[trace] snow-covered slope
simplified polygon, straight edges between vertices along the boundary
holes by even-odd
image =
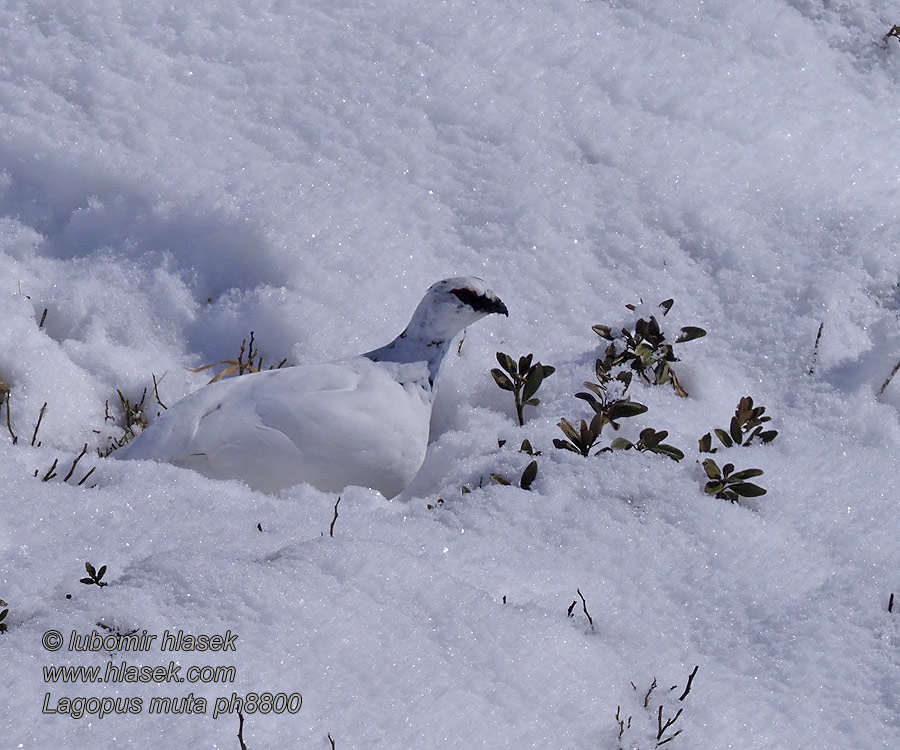
[[[890,594],[900,595],[898,472],[900,380],[878,392],[900,357],[898,188],[900,43],[886,34],[900,19],[890,2],[569,0],[528,3],[197,2],[189,4],[35,0],[0,5],[0,314],[0,380],[9,386],[10,430],[0,434],[0,596],[9,611],[1,637],[3,745],[23,748],[239,747],[237,713],[213,715],[217,697],[255,693],[302,693],[298,713],[242,712],[247,747],[373,747],[653,748],[659,707],[671,719],[669,748],[894,748],[900,731],[900,602],[888,613]],[[484,320],[447,359],[433,414],[433,442],[414,484],[394,502],[358,488],[333,497],[299,485],[273,498],[171,466],[102,460],[95,452],[122,434],[119,396],[144,403],[147,420],[212,376],[187,369],[235,357],[250,330],[266,364],[328,361],[380,345],[407,321],[424,288],[439,278],[472,274],[486,279],[509,307],[510,318]],[[622,424],[624,438],[652,425],[687,454],[682,462],[630,450],[585,458],[553,447],[558,420],[589,417],[588,404],[574,398],[605,347],[590,326],[633,323],[625,304],[675,299],[666,326],[701,325],[708,336],[676,347],[678,375],[690,398],[636,381],[629,392],[650,410]],[[696,439],[727,421],[745,394],[765,407],[780,435],[770,445],[731,449],[712,458],[762,470],[766,495],[739,506],[705,495]],[[45,683],[44,666],[168,665],[234,665],[233,683]],[[69,634],[105,633],[118,632],[238,634],[233,653],[68,651]],[[488,374],[498,350],[556,366],[519,428],[511,399]],[[64,697],[143,698],[137,714],[72,717],[43,712]],[[209,700],[205,715],[150,714],[151,697],[179,699],[192,692]],[[514,486],[531,457],[516,450],[525,437],[541,452],[530,493]],[[104,587],[80,583],[87,562],[105,567]],[[62,650],[46,651],[41,637],[52,629],[66,635]],[[513,479],[513,487],[490,484],[491,472]],[[85,442],[89,451],[62,481]]]

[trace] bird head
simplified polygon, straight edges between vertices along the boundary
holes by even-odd
[[[407,333],[436,342],[447,342],[471,324],[487,315],[496,313],[509,316],[507,307],[482,280],[476,277],[454,277],[437,282],[430,287],[415,311]]]

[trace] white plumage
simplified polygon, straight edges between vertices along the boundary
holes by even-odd
[[[133,441],[113,454],[116,458],[156,460],[190,468],[212,478],[239,479],[258,490],[270,493],[303,482],[334,493],[351,484],[373,488],[390,498],[402,492],[422,465],[428,441],[434,389],[442,360],[455,336],[470,324],[490,313],[508,314],[505,304],[478,278],[466,277],[442,280],[428,289],[405,330],[390,344],[359,356],[329,363],[298,366],[245,375],[207,385],[170,407]]]

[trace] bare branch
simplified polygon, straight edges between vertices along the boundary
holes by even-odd
[[[87,452],[87,443],[85,443],[81,452],[74,460],[68,472],[64,478],[62,482],[67,482],[73,474],[77,465],[80,460]]]
[[[585,599],[580,589],[576,589],[578,594],[582,600],[583,611],[587,618],[591,628],[593,632],[595,629],[593,620],[586,607]]]
[[[85,475],[77,484],[77,486],[81,486],[91,475],[94,471],[95,471],[96,467],[92,467]]]
[[[158,390],[158,385],[164,376],[165,378],[165,372],[158,380],[155,375],[156,374],[151,373],[153,384],[154,397],[157,402],[163,409],[167,409],[167,407],[161,400]]]
[[[330,525],[329,536],[333,538],[334,534],[334,528],[336,521],[338,517],[338,506],[342,498],[339,496],[334,506],[334,515]]]
[[[13,445],[17,444],[18,440],[18,436],[14,433],[11,426],[10,415],[10,393],[8,389],[5,394],[6,410],[6,422],[7,428],[11,437]]]
[[[53,462],[51,466],[47,471],[42,478],[42,482],[46,482],[56,476],[55,469],[58,463],[58,459],[54,458]]]
[[[898,361],[887,378],[882,385],[879,391],[879,395],[883,394],[886,389],[892,380],[900,369],[900,361]]]
[[[243,733],[244,717],[241,711],[238,711],[239,727],[237,735],[240,745],[241,750],[248,750],[247,746],[244,741],[243,737]]]
[[[810,367],[808,371],[808,375],[814,375],[817,363],[820,340],[823,332],[824,322],[823,320],[820,324],[815,340],[813,352]]]
[[[696,675],[700,665],[696,665],[693,670],[689,676],[685,689],[681,695],[678,700],[683,702],[690,692],[691,691],[692,683]]]
[[[31,446],[35,446],[37,436],[40,425],[47,407],[47,402],[45,401],[40,410],[38,419],[35,426],[31,442]]]

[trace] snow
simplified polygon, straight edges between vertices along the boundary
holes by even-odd
[[[244,713],[247,747],[371,747],[652,748],[658,704],[683,732],[664,748],[894,748],[900,728],[900,601],[888,612],[890,594],[900,595],[897,496],[900,378],[880,392],[900,356],[898,187],[900,42],[885,35],[900,19],[887,1],[651,0],[443,3],[251,2],[32,2],[0,6],[0,315],[0,380],[9,385],[13,445],[0,412],[0,596],[10,609],[0,641],[6,699],[0,703],[4,745],[16,748],[239,747],[237,713],[212,716],[217,696],[301,692],[297,714]],[[396,335],[431,282],[461,273],[482,277],[509,306],[510,318],[483,320],[445,362],[425,464],[410,488],[393,502],[359,487],[331,496],[300,485],[271,497],[170,466],[100,459],[120,420],[118,390],[156,416],[152,376],[166,405],[197,389],[212,375],[187,369],[234,358],[251,330],[267,364],[327,361],[375,348]],[[587,405],[574,398],[604,347],[590,326],[633,324],[627,304],[653,305],[674,298],[664,327],[701,326],[708,336],[676,346],[676,371],[690,398],[636,381],[628,392],[650,410],[622,424],[623,437],[653,426],[687,454],[682,462],[630,450],[585,458],[553,447],[559,419],[589,417]],[[780,435],[769,445],[719,451],[713,460],[764,469],[765,495],[737,506],[704,494],[696,439],[727,422],[744,394],[765,407]],[[121,632],[239,634],[236,652],[115,654],[44,650],[45,632],[90,634],[100,622]],[[234,684],[45,683],[44,665],[104,666],[124,659],[135,664],[234,665]],[[489,376],[497,350],[556,366],[518,428],[511,398]],[[41,713],[50,697],[143,697],[140,714],[71,717]],[[179,698],[192,692],[210,701],[203,716],[149,714],[152,696]],[[530,458],[516,449],[525,437],[541,452],[531,492],[514,486]],[[87,563],[107,566],[103,587],[79,583]],[[67,484],[61,480],[85,443],[90,449]],[[617,706],[633,722],[618,741]],[[688,697],[678,700],[694,667],[699,667]],[[490,473],[505,475],[513,486],[491,485]],[[40,481],[57,458],[57,477]]]

